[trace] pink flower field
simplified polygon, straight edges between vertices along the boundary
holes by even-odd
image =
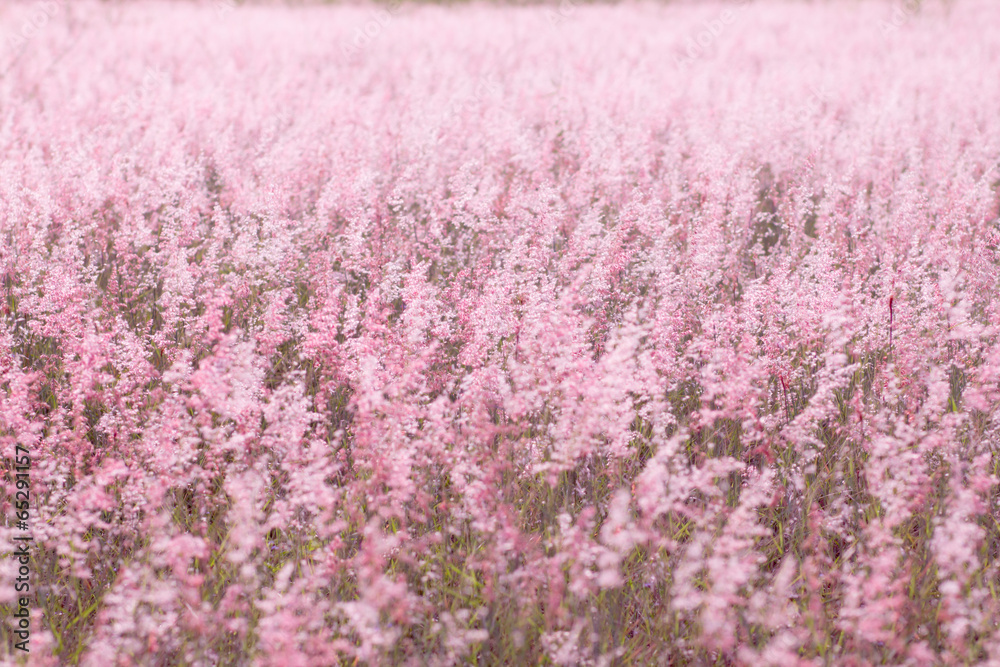
[[[0,660],[5,664],[115,666],[555,665],[1000,665],[1000,3],[990,0],[864,0],[515,5],[348,5],[38,0],[0,4],[0,515]]]

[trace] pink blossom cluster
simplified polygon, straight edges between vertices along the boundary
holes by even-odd
[[[741,665],[1000,664],[1000,78],[999,5],[991,0],[907,3],[763,0],[743,3],[504,6],[259,6],[233,2],[60,3],[25,37],[17,27],[50,5],[0,4],[0,19],[17,33],[0,51],[0,443],[6,461],[18,444],[32,451],[33,631],[30,657],[12,650],[15,559],[0,559],[2,660],[42,665],[529,665],[712,664]],[[4,462],[0,550],[13,551],[14,467]]]

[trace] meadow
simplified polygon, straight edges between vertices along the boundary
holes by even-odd
[[[987,0],[868,0],[506,5],[246,5],[235,2],[42,2],[0,4],[0,620],[0,660],[6,664],[115,666],[136,665],[1000,665],[1000,41],[1000,4]]]

